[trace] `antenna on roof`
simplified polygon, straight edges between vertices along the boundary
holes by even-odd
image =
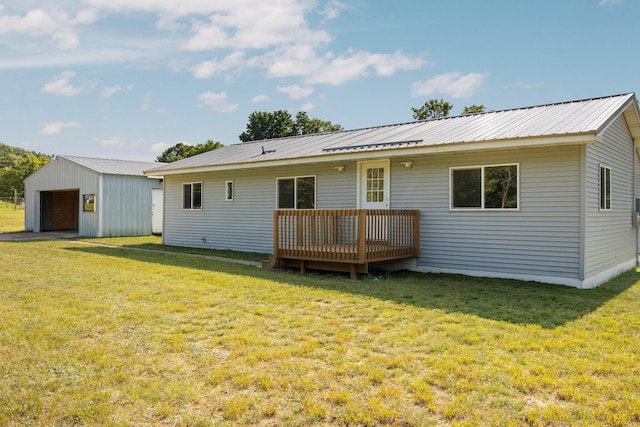
[[[262,155],[266,154],[265,149],[264,151],[264,146],[262,146]]]

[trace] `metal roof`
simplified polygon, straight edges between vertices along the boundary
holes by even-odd
[[[125,160],[107,159],[82,157],[72,156],[60,155],[56,158],[61,158],[87,168],[93,171],[101,174],[114,175],[139,176],[145,176],[144,171],[158,167],[160,165],[164,165],[164,163],[159,163],[132,161]]]
[[[594,139],[617,117],[632,106],[637,122],[638,112],[635,94],[627,94],[483,113],[478,114],[328,133],[274,139],[235,144],[161,166],[146,172],[161,175],[165,172],[187,172],[191,169],[211,168],[236,165],[240,167],[284,161],[323,156],[338,156],[351,153],[367,153],[383,150],[400,150],[412,148],[448,147],[459,144],[517,141],[524,145],[534,138],[585,136],[589,139]]]

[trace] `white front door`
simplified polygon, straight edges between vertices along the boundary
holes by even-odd
[[[361,162],[359,165],[359,192],[360,196],[359,204],[359,208],[366,209],[389,209],[390,183],[390,164],[388,160],[381,160],[379,161],[373,161]]]

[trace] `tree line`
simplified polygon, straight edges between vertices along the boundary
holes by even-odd
[[[24,194],[24,179],[49,162],[50,156],[33,151],[29,151],[16,147],[14,147],[0,143],[0,197],[13,197],[16,190],[19,194]]]

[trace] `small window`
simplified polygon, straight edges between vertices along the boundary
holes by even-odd
[[[467,168],[452,168],[450,173],[451,203],[451,209],[480,209],[489,210],[518,209],[519,192],[518,179],[518,164],[506,165],[486,166]]]
[[[228,201],[233,201],[234,199],[234,181],[226,181],[225,184],[225,200]]]
[[[183,210],[202,210],[202,183],[184,183],[183,186]]]
[[[277,180],[277,209],[315,209],[315,177],[295,177],[293,178],[282,178]]]
[[[95,212],[96,210],[95,198],[95,194],[84,194],[83,197],[83,211],[86,212]]]
[[[600,166],[600,189],[599,193],[600,197],[600,210],[611,210],[611,168],[604,166]]]

